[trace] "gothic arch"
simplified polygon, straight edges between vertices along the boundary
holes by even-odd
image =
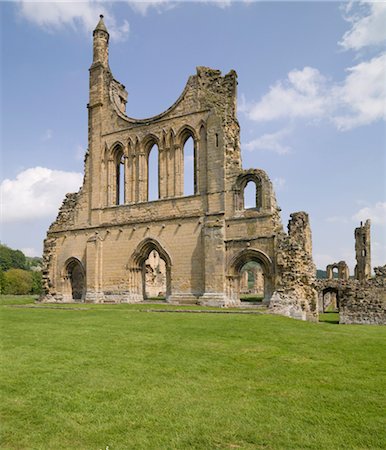
[[[236,197],[236,209],[241,210],[245,209],[245,203],[244,192],[246,187],[248,183],[253,182],[255,186],[256,190],[255,199],[255,205],[254,209],[260,210],[263,206],[262,186],[263,184],[261,177],[255,173],[248,173],[244,174],[241,174],[237,179],[235,187]]]
[[[171,276],[172,260],[167,250],[156,240],[152,238],[146,238],[138,245],[135,251],[130,258],[128,266],[132,273],[134,273],[136,278],[135,283],[141,286],[142,298],[145,290],[144,287],[144,265],[150,253],[155,249],[159,255],[164,261],[166,266],[166,299],[171,295]]]
[[[176,141],[180,149],[184,176],[188,175],[193,178],[186,184],[192,188],[192,192],[187,195],[193,195],[197,194],[198,190],[198,140],[197,135],[195,130],[192,126],[185,124],[180,129],[178,132]],[[185,145],[190,138],[192,139],[193,143],[193,165],[192,169],[188,168],[188,163],[185,152]],[[185,189],[182,189],[185,196],[186,194]],[[193,172],[191,175],[190,170]],[[184,186],[186,181],[184,180]]]
[[[274,277],[273,268],[273,264],[269,256],[259,250],[248,248],[240,252],[232,258],[228,265],[227,273],[228,283],[228,295],[232,298],[239,299],[240,289],[240,280],[241,270],[245,264],[252,261],[260,264],[263,271],[264,279],[264,301],[268,302],[273,293],[274,288],[273,281]]]
[[[84,267],[82,263],[77,257],[72,257],[67,259],[63,267],[62,276],[64,283],[64,287],[63,291],[67,299],[75,301],[84,301],[85,294],[86,290],[86,273]]]
[[[147,135],[146,135],[144,139],[142,141],[142,148],[145,153],[146,157],[147,159],[150,151],[154,145],[157,145],[158,149],[160,148],[160,140],[155,134],[151,133]]]
[[[108,205],[119,205],[125,203],[126,177],[126,156],[125,147],[123,143],[117,140],[110,148],[108,151],[108,169],[107,173],[108,199]]]

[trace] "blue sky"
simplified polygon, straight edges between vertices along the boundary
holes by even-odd
[[[110,66],[115,77],[125,85],[129,93],[127,112],[132,117],[142,118],[158,114],[170,106],[178,97],[196,66],[203,65],[227,72],[232,69],[237,71],[243,166],[265,169],[274,183],[285,227],[292,211],[306,210],[310,215],[313,233],[314,258],[319,268],[343,259],[348,262],[352,272],[354,264],[354,229],[362,219],[372,218],[372,243],[373,265],[386,264],[386,26],[386,3],[208,1],[192,2],[52,2],[20,2],[0,2],[1,22],[1,171],[2,215],[1,241],[30,255],[39,255],[47,228],[54,219],[65,193],[77,190],[82,178],[83,157],[87,144],[88,69],[92,59],[92,32],[102,12],[111,35],[110,48]]]

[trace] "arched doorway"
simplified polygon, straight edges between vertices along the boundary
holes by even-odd
[[[249,261],[241,268],[240,273],[240,301],[254,301],[258,302],[264,300],[264,287],[265,283],[264,276],[264,272],[261,264],[255,261]]]
[[[67,291],[71,299],[75,301],[83,301],[84,299],[86,289],[85,276],[85,272],[83,267],[80,261],[75,258],[71,258],[66,264],[65,274],[65,278],[67,281]]]
[[[339,312],[340,302],[339,294],[339,290],[337,288],[329,287],[322,291],[322,298],[323,312]]]
[[[159,242],[151,238],[147,238],[139,244],[131,259],[130,266],[130,290],[139,301],[154,298],[164,299],[168,300],[171,293],[171,268],[172,264],[171,259],[168,253]]]
[[[234,257],[229,266],[228,273],[228,290],[227,294],[232,303],[236,303],[248,299],[243,296],[251,294],[251,300],[260,301],[268,305],[273,292],[273,266],[269,257],[262,252],[257,250],[249,249],[243,251]]]
[[[166,263],[160,256],[156,249],[155,249],[150,252],[148,257],[144,263],[142,271],[143,281],[143,295],[144,299],[154,299],[161,300],[165,299],[166,293]]]

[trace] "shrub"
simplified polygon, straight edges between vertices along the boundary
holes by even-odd
[[[33,274],[32,272],[21,269],[11,269],[4,273],[4,293],[7,294],[19,295],[23,295],[31,293],[34,285]]]

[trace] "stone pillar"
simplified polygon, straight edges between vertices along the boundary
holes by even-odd
[[[249,289],[248,282],[248,278],[249,274],[247,270],[245,270],[241,273],[240,282],[240,293],[247,293]]]
[[[141,152],[138,156],[138,200],[139,202],[143,202],[147,201],[148,197],[147,170],[147,164],[146,157],[145,153]]]
[[[174,193],[176,197],[182,196],[183,194],[184,181],[183,178],[184,173],[183,172],[183,158],[182,149],[180,145],[175,145],[174,148],[174,170],[175,178],[174,176],[175,184]]]
[[[364,281],[371,278],[371,257],[370,234],[370,220],[367,220],[363,226],[361,221],[361,226],[355,229],[355,245],[356,259],[357,263],[355,269],[355,278],[360,281]]]
[[[226,296],[224,291],[225,287],[225,244],[224,239],[225,235],[224,230],[224,221],[215,217],[208,217],[202,229],[204,245],[204,293],[200,299],[200,304],[211,306],[225,306],[231,303],[231,299]]]
[[[168,197],[167,196],[167,156],[166,149],[163,147],[159,147],[159,197],[160,199]]]
[[[88,239],[86,249],[86,289],[85,302],[100,303],[103,299],[102,271],[103,267],[103,242],[97,233]]]

